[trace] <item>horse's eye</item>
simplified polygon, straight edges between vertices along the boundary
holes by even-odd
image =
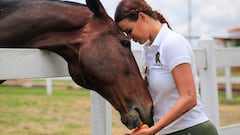
[[[129,40],[122,40],[120,41],[123,46],[129,48],[131,47],[131,44]]]

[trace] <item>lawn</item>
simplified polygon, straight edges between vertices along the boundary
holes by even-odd
[[[26,88],[18,87],[0,86],[0,135],[90,135],[90,92],[82,88],[76,89],[55,89],[52,96],[47,96],[46,93],[45,87],[40,87]],[[118,113],[113,109],[113,133],[123,134],[128,131],[120,122],[120,118]]]
[[[90,95],[89,91],[82,88],[74,89],[67,88],[63,89],[54,89],[52,96],[47,96],[46,93],[45,87],[40,87],[24,88],[20,87],[0,86],[0,134],[3,135],[90,135]],[[234,97],[232,102],[228,102],[225,100],[225,96],[224,92],[220,92],[219,96],[220,106],[221,125],[226,125],[240,122],[240,96],[238,92],[234,93]],[[122,135],[126,132],[130,131],[121,124],[119,114],[113,108],[113,130],[112,128],[113,135]]]

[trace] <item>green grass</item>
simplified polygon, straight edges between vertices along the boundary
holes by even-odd
[[[60,89],[54,88],[52,96],[47,96],[45,87],[35,87],[29,88],[17,87],[13,87],[1,85],[0,88],[0,135],[90,135],[90,122],[91,118],[90,113],[90,91],[82,88],[74,89],[67,88],[65,89]],[[120,117],[118,112],[113,108],[113,135],[123,134],[130,131],[120,122]]]
[[[74,89],[67,88],[65,89],[54,89],[52,96],[47,96],[45,87],[33,87],[31,88],[13,87],[1,85],[0,88],[0,135],[90,135],[90,91],[82,88]],[[120,135],[130,131],[120,122],[120,118],[118,113],[113,108],[113,135]],[[226,101],[225,92],[220,91],[219,94],[219,100],[220,104],[228,105],[232,106],[240,104],[240,92],[234,92],[232,102]]]
[[[47,96],[45,88],[43,87],[24,88],[18,87],[0,86],[0,134],[12,135],[20,133],[25,135],[32,134],[58,134],[67,135],[73,131],[81,132],[82,128],[84,128],[85,132],[89,132],[89,120],[90,116],[89,97],[89,91],[84,89],[70,90],[72,89],[64,89],[54,90],[52,96]],[[16,131],[20,129],[20,132]],[[82,119],[84,121],[79,121]]]
[[[52,79],[53,83],[72,83],[74,82],[70,79],[53,79],[53,81]],[[32,82],[46,82],[46,79],[32,79]]]
[[[222,104],[234,105],[235,104],[240,104],[240,91],[233,91],[232,96],[232,100],[230,101],[227,100],[226,97],[225,91],[219,91],[219,103]]]
[[[232,71],[231,76],[236,77],[240,77],[240,72],[233,72]],[[219,72],[218,71],[217,76],[224,76],[224,72]]]

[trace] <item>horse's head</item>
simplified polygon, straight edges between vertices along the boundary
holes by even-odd
[[[97,0],[87,0],[87,4],[90,9],[94,12],[94,16],[90,22],[86,25],[81,36],[85,36],[83,44],[79,52],[79,62],[81,66],[82,73],[84,74],[85,78],[84,82],[92,89],[96,91],[108,100],[120,113],[122,122],[130,129],[134,128],[140,124],[141,122],[149,124],[150,126],[153,125],[152,116],[152,101],[148,90],[143,79],[142,78],[135,60],[133,55],[130,49],[130,42],[124,34],[120,30],[113,20],[108,16],[100,2]]]
[[[5,11],[0,13],[0,42],[6,45],[0,44],[3,47],[27,47],[44,49],[55,52],[61,56],[67,61],[69,68],[69,72],[73,80],[78,84],[82,86],[95,91],[101,95],[106,99],[120,112],[122,122],[130,129],[137,127],[140,123],[145,123],[152,127],[153,121],[152,116],[153,112],[152,101],[148,90],[143,79],[142,78],[130,48],[130,43],[126,36],[122,33],[115,23],[107,14],[99,0],[88,0],[86,1],[88,8],[84,6],[67,2],[48,1],[26,0],[27,1],[16,0],[19,4],[8,4],[9,8],[1,4],[8,1],[0,1],[0,7]]]

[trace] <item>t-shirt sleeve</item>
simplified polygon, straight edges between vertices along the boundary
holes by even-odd
[[[190,63],[191,65],[191,60],[189,50],[188,44],[185,40],[181,39],[178,39],[174,41],[171,41],[165,45],[163,50],[165,54],[164,56],[165,62],[168,66],[171,71],[173,69],[177,66],[184,63]]]

